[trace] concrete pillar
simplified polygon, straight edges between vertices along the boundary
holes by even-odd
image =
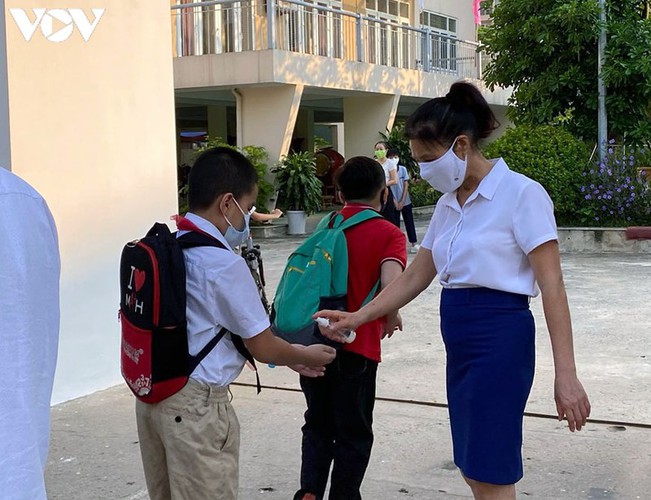
[[[54,403],[88,394],[121,382],[119,365],[120,339],[117,312],[119,300],[118,270],[121,249],[126,242],[143,236],[155,221],[166,221],[178,210],[175,141],[175,119],[169,0],[126,2],[122,0],[76,0],[68,4],[55,0],[40,0],[35,4],[21,0],[6,0],[5,20],[7,53],[8,124],[12,171],[34,186],[45,197],[57,223],[62,263],[61,288],[61,324],[58,362],[53,395]],[[32,8],[54,9],[51,16],[46,9],[42,24],[36,24]],[[7,127],[0,124],[0,147]],[[3,95],[0,83],[0,111]]]
[[[279,85],[264,87],[245,87],[236,89],[238,129],[238,146],[254,145],[264,147],[268,152],[270,166],[275,163],[288,152],[297,118],[304,85]]]
[[[302,149],[306,151],[314,151],[314,111],[310,109],[300,108],[298,114],[294,133],[294,137],[303,139],[302,144]]]
[[[217,138],[221,138],[223,142],[227,142],[228,131],[227,114],[226,106],[212,106],[207,106],[208,135],[212,139]]]
[[[381,139],[380,132],[384,132],[392,127],[394,122],[400,98],[400,95],[357,95],[344,98],[344,130],[346,158],[360,155],[372,156],[374,144]]]

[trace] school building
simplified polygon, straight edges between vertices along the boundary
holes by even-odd
[[[123,243],[143,235],[154,221],[166,221],[177,209],[177,165],[188,158],[180,135],[203,131],[237,144],[265,146],[273,163],[292,147],[311,150],[315,135],[325,136],[344,155],[370,154],[379,134],[431,97],[444,95],[452,82],[467,77],[480,86],[499,117],[503,117],[509,92],[485,90],[481,80],[483,60],[477,50],[473,0],[221,0],[200,2],[159,0],[0,0],[0,156],[0,164],[27,180],[46,198],[58,225],[62,263],[61,290],[61,331],[53,403],[61,402],[119,383],[118,263]]]

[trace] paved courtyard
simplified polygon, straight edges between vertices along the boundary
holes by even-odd
[[[552,356],[539,298],[531,303],[537,322],[537,370],[525,424],[525,477],[517,486],[518,498],[565,499],[651,499],[651,306],[651,254],[563,254],[563,266],[573,320],[578,371],[593,405],[592,422],[583,432],[572,434],[551,417],[554,413]],[[447,416],[444,377],[445,358],[438,325],[438,298],[441,287],[435,283],[402,311],[406,330],[383,343],[383,362],[378,373],[378,400],[375,416],[376,443],[363,491],[364,497],[373,500],[471,498],[452,461]],[[52,440],[47,477],[49,499],[146,499],[146,494],[135,432],[132,397],[123,385],[53,407]],[[261,383],[270,387],[256,397],[251,373],[246,369],[233,389],[234,402],[242,427],[241,474],[241,499],[290,499],[298,484],[300,429],[304,404],[294,373],[286,369],[261,367]],[[268,289],[272,295],[289,252],[300,242],[300,238],[261,239]],[[423,235],[428,218],[417,220],[419,238]]]

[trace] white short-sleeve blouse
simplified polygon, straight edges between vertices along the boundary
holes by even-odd
[[[447,193],[440,198],[421,246],[432,251],[433,258],[442,286],[450,288],[483,287],[535,297],[539,292],[527,254],[545,242],[558,239],[552,200],[540,184],[509,169],[502,158],[493,161],[494,166],[461,208],[454,193]]]

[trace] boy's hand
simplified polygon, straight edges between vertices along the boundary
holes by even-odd
[[[403,328],[402,319],[398,312],[391,314],[387,315],[386,320],[383,326],[383,330],[382,339],[387,338],[391,338],[395,331],[398,330],[402,331]]]
[[[288,365],[289,368],[298,373],[302,376],[313,378],[319,377],[325,374],[325,366],[319,366],[315,367],[302,364],[296,364],[294,365]],[[300,350],[305,350],[306,346],[299,344],[292,344],[293,347]]]
[[[289,365],[288,367],[302,376],[306,377],[315,378],[323,376],[325,373],[325,366],[315,367],[311,367],[300,364],[296,365]]]
[[[313,344],[315,345],[305,346],[302,352],[304,360],[304,365],[311,367],[321,367],[328,364],[333,361],[336,356],[336,351],[334,348],[321,344]]]

